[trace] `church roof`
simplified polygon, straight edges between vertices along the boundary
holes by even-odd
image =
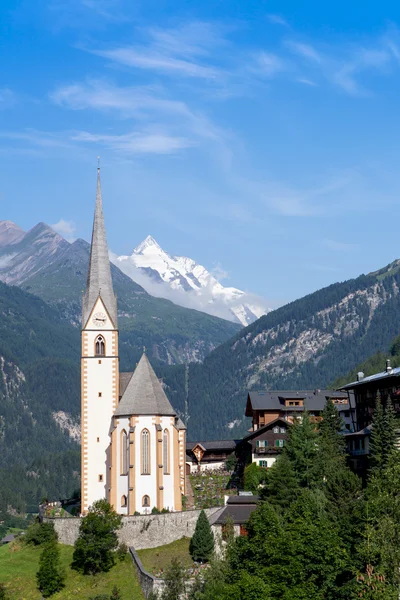
[[[129,382],[118,406],[115,412],[115,416],[148,415],[152,415],[175,416],[176,414],[167,397],[145,353],[144,352]]]
[[[92,235],[89,269],[86,290],[83,298],[82,317],[83,326],[85,326],[89,318],[91,312],[99,296],[100,296],[114,325],[117,326],[117,304],[113,289],[108,249],[102,204],[102,200],[100,174],[100,169],[98,168],[95,212]]]

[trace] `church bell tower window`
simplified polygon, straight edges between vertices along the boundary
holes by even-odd
[[[105,356],[105,342],[103,337],[102,336],[98,336],[96,339],[95,346],[95,352],[96,356]]]
[[[163,433],[163,470],[164,474],[169,474],[170,472],[170,462],[169,451],[170,453],[169,444],[169,433],[167,429],[165,429]]]

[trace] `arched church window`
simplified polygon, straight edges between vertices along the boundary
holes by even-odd
[[[127,496],[125,495],[124,494],[121,498],[121,507],[126,507],[127,505]]]
[[[142,464],[141,472],[144,476],[150,474],[150,434],[148,430],[144,429],[141,435],[141,460]]]
[[[148,495],[144,495],[142,501],[142,506],[145,507],[150,507],[150,499]]]
[[[126,475],[128,471],[128,458],[129,446],[128,437],[126,431],[122,429],[120,436],[120,471],[121,475]]]
[[[95,347],[95,355],[98,356],[105,356],[105,341],[103,337],[101,335],[96,338]]]
[[[163,468],[164,474],[169,474],[170,470],[170,459],[169,436],[169,432],[166,428],[163,433]]]

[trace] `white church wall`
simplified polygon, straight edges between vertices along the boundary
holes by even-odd
[[[157,505],[157,442],[157,434],[153,417],[149,416],[138,416],[135,428],[135,467],[136,471],[135,486],[135,490],[136,510],[144,514],[149,513],[153,507]],[[141,468],[142,463],[141,458],[141,436],[144,429],[148,429],[150,436],[150,475],[142,475]],[[150,505],[148,509],[142,507],[144,495],[150,496]]]
[[[116,441],[117,441],[116,464],[115,466],[117,475],[116,479],[117,483],[116,498],[116,509],[119,514],[126,515],[128,514],[128,504],[124,508],[121,503],[122,496],[126,496],[128,499],[129,483],[128,474],[121,474],[121,454],[122,450],[121,445],[121,435],[124,430],[129,437],[129,428],[130,426],[128,417],[119,417],[118,420]]]
[[[173,420],[169,417],[162,417],[160,423],[163,430],[167,429],[169,433],[169,463],[170,465],[169,474],[165,474],[163,468],[163,498],[164,508],[168,508],[171,511],[175,509],[174,492],[175,459],[175,450],[173,440],[174,440],[173,429]]]
[[[83,361],[84,377],[84,390],[87,395],[84,399],[83,420],[83,432],[86,436],[86,442],[83,446],[85,466],[87,477],[86,487],[87,497],[85,503],[87,507],[97,500],[108,496],[109,474],[109,461],[107,455],[107,450],[109,446],[109,431],[115,396],[115,387],[116,379],[115,362],[112,357],[115,332],[106,329],[112,325],[107,316],[105,324],[101,329],[96,327],[91,318],[84,333],[84,357]],[[99,357],[95,356],[95,341],[99,334],[104,338],[106,346],[106,356]],[[100,313],[107,314],[100,300],[98,300],[92,314]]]

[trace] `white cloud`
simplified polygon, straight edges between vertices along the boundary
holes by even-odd
[[[111,149],[130,154],[172,154],[179,150],[193,146],[193,144],[190,140],[183,138],[155,132],[138,132],[134,131],[129,133],[120,135],[97,134],[93,134],[86,132],[76,132],[71,139],[80,142],[99,143]]]
[[[0,109],[3,109],[8,108],[14,105],[16,101],[16,96],[14,92],[9,88],[5,87],[1,88],[0,89]]]
[[[287,41],[286,44],[289,49],[294,53],[302,57],[319,64],[322,62],[322,58],[320,54],[314,47],[309,44],[302,43],[291,41]]]
[[[261,52],[257,57],[257,62],[259,66],[260,70],[262,74],[268,77],[273,77],[278,73],[284,71],[286,68],[285,62],[279,57],[277,55],[265,52]]]
[[[75,239],[76,226],[73,221],[67,221],[61,218],[57,223],[51,224],[52,229],[58,233],[68,241],[72,243]]]
[[[282,16],[275,14],[269,14],[268,13],[267,18],[271,23],[284,26],[287,27],[289,27],[288,23]]]

